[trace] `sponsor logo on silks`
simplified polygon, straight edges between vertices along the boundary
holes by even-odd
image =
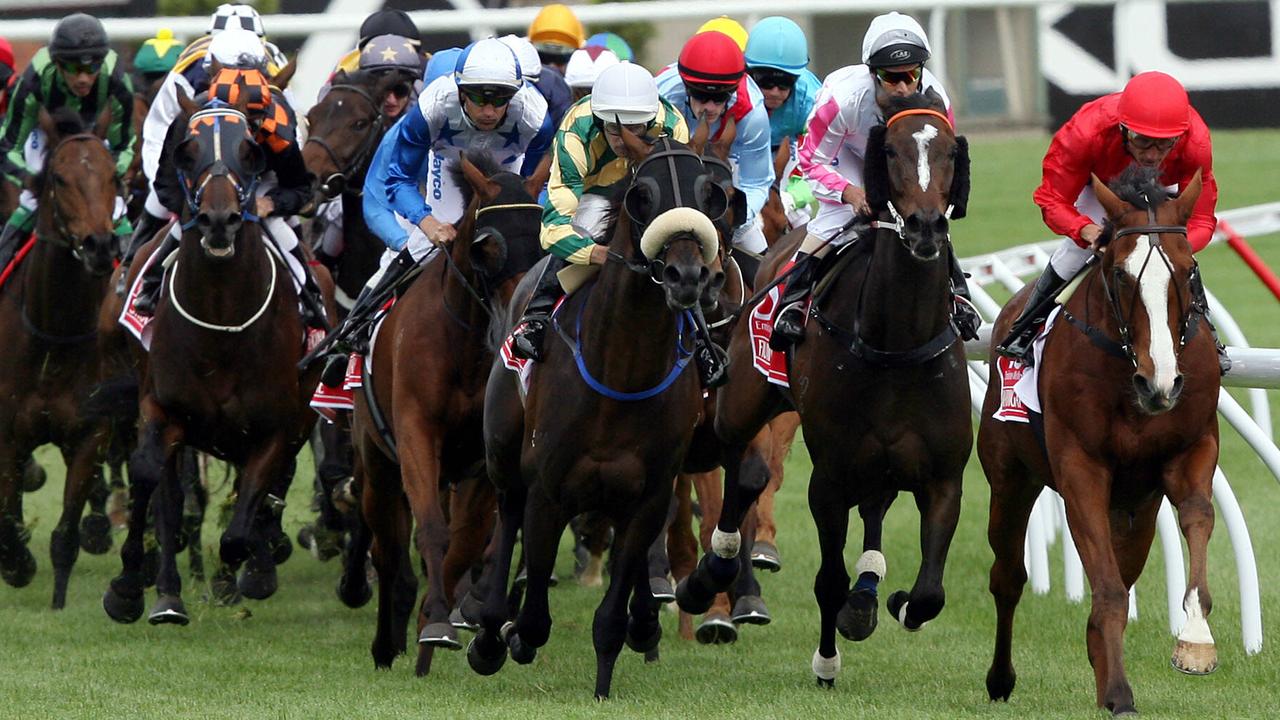
[[[900,49],[891,53],[889,58],[892,60],[901,60],[906,59],[910,56],[910,52],[904,49]]]
[[[431,174],[432,188],[432,198],[439,201],[442,197],[442,181],[443,162],[441,157],[437,154],[433,155]]]

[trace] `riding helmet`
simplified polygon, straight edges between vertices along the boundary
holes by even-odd
[[[744,50],[748,41],[748,34],[745,28],[738,22],[726,16],[722,15],[706,22],[700,27],[695,34],[700,34],[708,32],[720,32],[731,38],[738,46],[740,51]]]
[[[735,87],[745,73],[745,61],[741,48],[730,36],[718,31],[708,31],[694,35],[683,47],[677,63],[679,75],[685,82],[703,86],[722,86],[727,91]]]
[[[789,18],[778,16],[771,16],[763,19],[754,25],[748,39],[744,55],[746,63],[749,68],[761,67],[774,69],[791,74],[798,74],[808,66],[809,54],[806,36],[800,26]]]
[[[216,8],[210,19],[210,26],[209,33],[214,36],[224,30],[237,28],[249,31],[262,38],[265,34],[260,15],[252,6],[245,4],[224,3]]]
[[[611,51],[599,46],[592,46],[578,49],[573,53],[566,67],[565,76],[566,83],[569,87],[580,89],[584,88],[590,90],[601,72],[605,68],[619,63],[618,57]]]
[[[539,80],[542,68],[541,60],[536,49],[527,39],[511,34],[498,38],[513,51],[517,57],[521,73],[525,79],[535,83]]]
[[[633,125],[651,122],[656,118],[660,102],[655,80],[644,67],[628,62],[621,62],[602,69],[593,84],[589,102],[594,115],[607,122],[619,122],[625,125]]]
[[[513,51],[498,39],[488,38],[476,42],[465,48],[458,58],[456,83],[460,86],[479,85],[507,87],[514,91],[521,87],[522,79],[517,59]]]
[[[363,49],[373,38],[383,35],[395,35],[407,38],[413,42],[415,46],[420,45],[421,38],[419,29],[410,17],[404,10],[389,8],[385,8],[372,13],[363,21],[359,30],[358,48]]]
[[[1153,138],[1172,138],[1183,134],[1189,126],[1190,104],[1186,90],[1178,80],[1162,72],[1152,71],[1134,76],[1127,84],[1119,100],[1118,111],[1120,124],[1135,133]]]
[[[862,53],[862,62],[872,68],[880,68],[922,64],[928,60],[931,54],[931,48],[924,30],[914,18],[895,12],[891,12],[876,17],[872,21],[864,38]]]
[[[109,49],[107,36],[104,27],[98,19],[85,13],[75,13],[64,18],[57,23],[53,31],[48,47],[51,57],[56,61],[65,61],[89,63],[102,61],[106,56]]]
[[[574,50],[582,46],[585,38],[584,28],[572,10],[564,4],[554,3],[543,7],[529,26],[528,35],[530,42],[540,51],[550,54],[567,56]]]

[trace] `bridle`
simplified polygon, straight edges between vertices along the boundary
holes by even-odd
[[[55,234],[51,237],[42,235],[41,239],[68,250],[77,261],[85,262],[83,251],[83,238],[71,232],[62,204],[57,200],[56,187],[57,183],[50,178],[46,185],[48,196],[51,203]],[[46,164],[50,166],[58,151],[73,142],[102,142],[101,138],[91,133],[79,133],[62,138],[49,152]],[[118,176],[115,180],[118,189],[122,188]]]
[[[895,232],[900,241],[906,242],[906,226],[904,218],[891,199],[887,199],[886,208],[892,220],[888,221],[878,219],[871,222],[871,227]],[[954,127],[948,117],[941,112],[927,108],[914,108],[900,111],[889,118],[885,124],[886,130],[903,118],[913,116],[920,116],[931,117],[939,119],[954,133]],[[949,203],[944,213],[944,217],[949,221],[954,210],[954,204]],[[947,242],[950,242],[950,236],[948,232]]]
[[[679,183],[676,165],[676,158],[693,158],[705,169],[706,159],[686,147],[672,145],[670,139],[664,136],[657,139],[654,144],[661,144],[660,149],[656,149],[634,166],[631,173],[632,181],[627,193],[638,186],[646,186],[654,199],[661,196],[658,180],[642,172],[648,164],[666,161],[674,203],[673,207],[697,207],[696,203],[686,201]],[[673,240],[668,240],[652,259],[645,257],[640,248],[640,240],[649,222],[633,216],[624,200],[623,211],[635,227],[632,233],[632,258],[612,250],[608,251],[608,261],[623,265],[633,272],[647,275],[655,284],[663,285],[662,273],[666,266],[665,256]]]
[[[244,114],[232,108],[223,106],[208,108],[193,114],[189,121],[189,130],[184,142],[197,138],[195,130],[202,122],[211,128],[213,157],[209,164],[197,171],[195,177],[199,179],[199,184],[194,183],[180,168],[178,172],[191,218],[181,225],[183,232],[196,227],[204,192],[211,180],[222,176],[233,186],[241,209],[240,214],[243,221],[259,222],[260,218],[251,211],[259,175],[254,173],[246,184],[230,166],[223,154],[222,133],[226,124],[234,125],[242,129],[245,141],[253,142],[248,133],[248,121]]]
[[[504,261],[507,254],[507,242],[505,237],[495,225],[480,225],[480,217],[493,212],[512,213],[537,213],[536,217],[530,217],[529,222],[539,224],[543,207],[535,202],[517,202],[478,206],[472,215],[473,230],[471,243],[472,247],[492,239],[499,243]],[[457,264],[448,248],[441,248],[441,253],[444,257],[446,270],[453,274],[473,301],[481,308],[491,320],[494,316],[490,299],[492,292],[491,281],[485,271],[472,267],[480,287],[476,287]],[[451,308],[446,298],[442,297],[442,302],[446,312],[452,320],[467,331],[474,329]]]
[[[357,150],[346,164],[340,162],[332,146],[322,136],[312,135],[308,137],[305,144],[315,143],[323,149],[337,171],[325,178],[320,186],[320,191],[330,198],[340,195],[348,189],[349,181],[362,174],[385,127],[386,119],[370,93],[360,86],[351,84],[341,84],[330,86],[329,92],[343,91],[355,94],[368,102],[373,112],[374,118],[368,131]],[[353,192],[358,196],[364,195],[362,182]]]

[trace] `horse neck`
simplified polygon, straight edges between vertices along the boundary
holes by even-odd
[[[201,235],[197,230],[183,233],[176,261],[178,265],[170,281],[175,287],[164,292],[176,292],[182,307],[202,321],[214,324],[237,325],[244,322],[265,300],[270,289],[271,275],[269,263],[276,262],[265,246],[266,239],[261,236],[261,230],[252,223],[245,223],[241,229],[234,257],[221,262],[207,257],[200,245]],[[289,282],[288,270],[277,268],[276,287],[281,287]]]
[[[490,308],[476,299],[472,293],[473,291],[482,295],[486,292],[481,278],[472,265],[469,249],[474,238],[476,202],[470,203],[458,225],[455,241],[440,251],[450,254],[444,261],[449,266],[444,269],[443,298],[451,312],[468,325],[471,332],[483,335],[482,330],[488,326]]]
[[[96,316],[105,294],[106,278],[92,276],[67,248],[45,241],[37,241],[24,263],[27,267],[23,292],[23,311],[33,326],[43,333],[60,337],[79,336],[93,331],[96,324]]]
[[[861,289],[860,331],[863,339],[882,350],[893,351],[908,350],[927,342],[943,330],[950,317],[949,306],[951,295],[949,265],[945,255],[926,263],[913,258],[896,236],[885,230],[879,230],[875,236],[866,279]],[[942,253],[951,252],[950,247],[943,247]]]

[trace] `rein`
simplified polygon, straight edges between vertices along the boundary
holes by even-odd
[[[473,301],[480,306],[490,320],[494,319],[494,313],[488,299],[489,289],[482,272],[475,273],[480,280],[480,288],[475,287],[453,258],[451,252],[442,247],[441,251],[445,259],[445,271],[453,274]],[[509,211],[518,210],[523,211],[536,210],[540,215],[544,208],[536,203],[506,203],[478,207],[473,214],[473,243],[485,235],[477,230],[475,223],[481,216],[493,211]],[[442,303],[448,316],[465,330],[470,331],[474,328],[458,316],[450,306],[446,298],[442,295]]]
[[[322,136],[309,136],[305,144],[315,143],[323,149],[334,166],[338,171],[329,175],[322,184],[321,190],[327,194],[332,193],[331,197],[348,191],[347,180],[367,170],[367,163],[385,128],[386,119],[369,92],[360,86],[348,84],[330,86],[329,92],[341,90],[355,94],[367,101],[374,112],[375,119],[356,152],[346,165],[340,163],[333,148]],[[363,197],[363,183],[351,193],[358,197]]]

